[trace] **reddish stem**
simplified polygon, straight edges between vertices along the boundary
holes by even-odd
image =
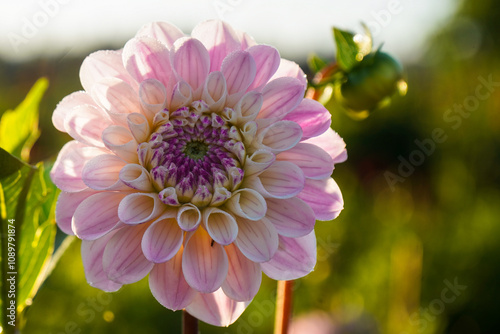
[[[192,316],[187,312],[184,309],[182,312],[182,333],[185,334],[198,334],[198,319]]]
[[[294,281],[278,281],[276,305],[276,314],[275,321],[274,334],[287,334],[290,322],[292,310],[293,302],[293,285]]]

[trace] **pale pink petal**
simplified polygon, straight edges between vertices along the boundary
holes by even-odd
[[[239,50],[241,46],[239,39],[233,28],[226,23],[218,20],[210,20],[198,24],[193,30],[191,36],[201,41],[209,52],[210,58],[210,72],[221,70],[221,65],[225,57],[230,53],[236,50]]]
[[[157,193],[133,193],[126,196],[120,203],[118,210],[118,215],[123,222],[127,224],[140,224],[157,218],[165,211],[166,207],[160,200]]]
[[[93,98],[110,116],[113,121],[118,124],[127,125],[126,118],[128,114],[141,111],[141,107],[137,91],[132,88],[127,82],[116,78],[106,77],[95,83],[91,90],[91,94]]]
[[[227,56],[222,63],[221,70],[226,80],[227,86],[227,90],[229,95],[245,92],[250,85],[254,80],[256,73],[256,64],[249,52],[243,51],[235,51]]]
[[[209,74],[206,80],[203,90],[202,94],[202,98],[207,104],[211,110],[215,111],[223,109],[227,94],[227,88],[226,81],[224,76],[221,72],[217,71]]]
[[[149,173],[143,166],[136,164],[128,164],[122,168],[119,173],[119,179],[130,188],[138,190],[144,192],[153,192],[154,190],[152,183],[151,177]]]
[[[234,217],[230,213],[215,207],[208,207],[203,210],[203,222],[207,232],[214,241],[222,245],[227,245],[231,243],[235,240],[238,233],[238,226]]]
[[[115,155],[111,154],[103,154],[92,159],[86,163],[82,171],[82,178],[86,185],[91,188],[97,190],[130,190],[120,181],[119,176],[120,171],[127,163]]]
[[[259,173],[267,168],[276,160],[276,156],[268,150],[262,149],[257,149],[251,156],[247,156],[245,163],[245,176],[247,177],[254,174]]]
[[[120,201],[124,198],[126,194],[117,192],[102,192],[93,195],[82,201],[74,213],[72,221],[72,229],[76,236],[84,240],[94,240],[101,237],[110,231],[120,223],[117,212]]]
[[[297,144],[302,136],[302,129],[297,123],[290,121],[278,121],[265,128],[259,132],[257,142],[255,145],[259,148],[267,149],[273,153],[276,154],[283,151],[289,150]]]
[[[179,209],[177,215],[177,221],[180,228],[185,231],[192,231],[198,228],[201,222],[202,218],[201,212],[200,212],[199,208],[192,204],[183,204]]]
[[[303,131],[303,135],[302,140],[322,134],[330,128],[331,120],[331,114],[322,104],[314,100],[308,99],[306,98],[294,109],[283,119],[296,122],[300,125]]]
[[[142,114],[136,113],[132,113],[127,116],[127,120],[128,126],[132,135],[138,143],[142,143],[147,141],[149,137],[151,130],[150,132],[149,120]]]
[[[152,120],[156,114],[164,109],[167,103],[167,99],[168,93],[165,86],[159,81],[155,79],[148,79],[141,82],[139,89],[139,94],[140,102],[143,108],[144,115]]]
[[[173,68],[179,77],[190,85],[193,91],[197,91],[204,83],[209,72],[210,60],[208,52],[201,42],[193,38],[184,38],[177,41],[174,45],[174,50],[171,55]]]
[[[109,241],[104,249],[103,258],[103,268],[109,279],[122,284],[127,284],[134,283],[142,279],[150,272],[154,265],[154,263],[147,260],[142,251],[141,241],[148,224],[134,226],[126,226],[117,231]]]
[[[226,207],[233,213],[241,217],[251,220],[259,220],[263,218],[266,214],[267,207],[265,199],[256,191],[252,189],[240,189],[232,193],[232,197],[226,202]]]
[[[119,157],[125,161],[129,163],[138,163],[138,159],[137,150],[138,143],[127,128],[117,125],[113,125],[108,127],[103,131],[102,136],[102,140],[105,146],[109,149]]]
[[[310,233],[313,229],[316,221],[314,212],[305,202],[298,198],[295,197],[287,199],[279,199],[267,198],[267,203],[268,209],[265,217],[272,223],[280,235],[288,237],[300,237]]]
[[[265,170],[257,177],[251,177],[244,181],[244,185],[248,187],[256,190],[261,193],[264,197],[281,198],[291,198],[301,192],[304,187],[305,178],[303,172],[299,167],[292,163],[284,161],[275,161],[270,167]]]
[[[105,128],[113,124],[108,115],[100,108],[89,105],[81,105],[75,107],[66,114],[64,126],[70,136],[82,143],[98,147],[104,147],[101,137]]]
[[[63,191],[59,194],[56,206],[55,214],[55,218],[58,226],[63,232],[69,235],[74,235],[74,234],[71,228],[72,218],[74,214],[76,209],[80,204],[84,200],[90,196],[97,193],[96,191],[87,188],[77,192],[65,192]]]
[[[172,310],[179,310],[185,308],[191,303],[198,293],[197,291],[190,287],[186,281],[182,272],[182,251],[179,251],[173,258],[166,262],[158,264],[155,264],[149,276],[149,286],[154,297],[165,307]]]
[[[320,180],[306,179],[304,188],[301,193],[296,196],[301,199],[311,207],[315,214],[317,220],[327,221],[336,218],[343,209],[344,204],[341,192],[336,182],[331,178]]]
[[[278,280],[291,280],[300,278],[308,274],[313,270],[316,263],[317,252],[315,232],[313,230],[310,234],[297,238],[291,238],[280,236],[279,247],[272,259],[269,262],[261,263],[262,270],[270,278]]]
[[[117,283],[109,279],[104,271],[102,262],[104,250],[106,245],[113,235],[114,235],[115,231],[113,231],[95,240],[90,241],[86,240],[82,240],[81,248],[82,260],[86,279],[89,285],[107,292],[114,292],[121,288],[122,284]]]
[[[232,299],[238,301],[248,301],[252,300],[259,290],[262,278],[262,274],[260,264],[252,261],[245,257],[235,245],[232,244],[225,247],[226,252],[228,256],[229,265],[228,274],[222,286],[222,288],[225,294]]]
[[[283,78],[278,78],[271,81],[264,87],[262,91],[264,102],[261,110],[257,118],[266,118],[276,120],[281,119],[297,107],[304,97],[305,88],[300,81],[294,78],[285,77]]]
[[[257,43],[253,38],[254,37],[249,36],[247,33],[240,31],[237,30],[236,33],[241,44],[241,50],[246,50],[251,47],[258,44]]]
[[[140,37],[138,38],[133,38],[126,43],[123,50],[123,63],[130,74],[139,83],[147,79],[158,79],[164,86],[168,86],[172,70],[171,69],[169,58],[169,52],[164,45],[157,40],[150,37]]]
[[[283,77],[290,77],[295,78],[300,81],[300,82],[306,90],[307,86],[307,79],[305,74],[302,70],[299,65],[292,61],[285,59],[281,59],[281,61],[278,69],[275,73],[271,79],[272,80]]]
[[[95,52],[86,57],[81,66],[80,71],[80,80],[85,91],[91,92],[93,85],[97,82],[106,77],[112,77],[120,79],[131,84],[134,84],[132,79],[124,67],[122,61],[122,51],[120,50],[116,51],[104,50]]]
[[[165,22],[153,22],[144,25],[141,29],[137,32],[136,37],[150,36],[158,40],[168,48],[170,49],[176,40],[184,36],[181,30],[175,26],[169,23]]]
[[[228,271],[228,262],[227,255],[223,247],[217,243],[212,243],[212,239],[204,229],[198,228],[189,238],[184,249],[182,261],[182,269],[186,280],[191,287],[200,292],[207,293],[216,291],[221,285],[225,279]]]
[[[250,85],[249,90],[254,89],[258,89],[267,83],[279,67],[280,63],[280,56],[278,50],[273,47],[266,45],[256,45],[251,47],[247,50],[252,56],[256,64],[256,68],[257,70],[255,78],[252,84]]]
[[[67,132],[64,126],[66,116],[74,107],[87,104],[92,106],[97,107],[97,105],[90,95],[84,91],[77,91],[63,98],[58,104],[52,115],[52,121],[56,129],[63,132]]]
[[[292,148],[277,155],[275,160],[282,161],[288,161],[295,164],[301,168],[306,178],[319,179],[323,179],[329,177],[332,173],[334,168],[334,164],[333,160],[327,152],[315,145],[307,143],[299,143]]]
[[[340,136],[336,132],[329,128],[326,132],[316,137],[310,138],[303,142],[314,144],[318,146],[327,152],[332,158],[335,163],[339,163],[344,162],[347,158],[346,144]]]
[[[243,218],[238,218],[238,222],[239,232],[235,244],[244,255],[250,260],[256,262],[262,262],[269,261],[277,250],[279,241],[278,238],[278,234],[272,223],[265,219],[258,221],[250,221]]]
[[[56,184],[57,187],[63,191],[70,192],[76,192],[87,188],[81,177],[84,165],[91,159],[106,152],[105,150],[85,145],[76,141],[70,141],[63,146],[50,173],[52,181]]]
[[[166,215],[159,218],[149,226],[144,235],[142,241],[142,249],[146,258],[152,262],[159,263],[165,262],[171,259],[181,248],[183,239],[183,231],[178,227],[177,220]]]
[[[203,293],[198,294],[193,301],[193,302],[186,307],[186,311],[202,321],[215,326],[229,326],[237,320],[250,303],[250,301],[242,302],[238,302],[231,299],[225,295],[221,288],[215,292],[207,294]]]

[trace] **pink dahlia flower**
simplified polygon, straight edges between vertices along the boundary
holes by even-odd
[[[345,143],[330,127],[330,113],[316,101],[303,98],[307,80],[297,64],[281,58],[277,50],[270,46],[257,44],[253,39],[220,21],[207,21],[196,26],[189,38],[174,26],[164,22],[145,25],[120,51],[97,51],[85,59],[80,70],[80,78],[84,90],[70,94],[60,102],[53,114],[54,126],[75,138],[63,147],[51,172],[52,180],[62,191],[57,204],[56,219],[61,230],[82,239],[82,256],[86,277],[90,285],[106,291],[115,291],[123,285],[136,282],[148,275],[152,294],[164,306],[173,310],[185,309],[194,316],[212,325],[227,326],[236,320],[258,291],[263,273],[275,280],[288,280],[304,276],[312,270],[316,261],[315,221],[334,219],[344,207],[339,187],[330,177],[335,163],[346,160]]]

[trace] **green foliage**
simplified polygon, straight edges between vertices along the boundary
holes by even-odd
[[[0,200],[2,235],[8,235],[7,228],[10,219],[16,233],[11,235],[13,239],[1,238],[1,261],[2,283],[5,282],[8,272],[16,272],[16,293],[17,311],[16,328],[23,327],[22,313],[24,309],[30,304],[38,289],[46,277],[46,272],[50,258],[53,252],[56,229],[54,214],[57,195],[57,189],[51,181],[43,163],[39,163],[35,166],[30,165],[18,159],[14,155],[21,155],[27,162],[32,146],[39,135],[38,124],[38,105],[42,96],[48,85],[48,80],[41,78],[34,86],[25,99],[15,110],[6,112],[1,118],[0,131],[0,166]],[[3,285],[1,297],[3,306],[13,298],[7,297],[8,293],[7,287]],[[6,331],[11,330],[12,326],[6,326],[7,319],[2,309],[2,324]],[[6,254],[11,252],[15,249],[15,260],[8,263]]]
[[[359,52],[360,54],[359,46],[354,40],[354,34],[350,32],[339,29],[334,27],[333,32],[334,37],[337,48],[337,53],[336,57],[339,67],[346,72],[350,70],[357,64],[360,59]]]
[[[37,81],[24,100],[15,110],[6,111],[2,116],[0,120],[0,146],[10,153],[27,161],[31,148],[40,135],[38,124],[38,108],[41,99],[48,86],[48,79],[42,78]]]

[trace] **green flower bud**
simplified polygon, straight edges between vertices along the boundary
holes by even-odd
[[[355,111],[372,110],[376,108],[383,100],[388,98],[394,94],[398,89],[398,84],[402,78],[403,69],[399,62],[387,54],[379,51],[369,54],[360,62],[349,71],[346,76],[347,80],[341,84],[340,90],[342,103],[350,109]]]

